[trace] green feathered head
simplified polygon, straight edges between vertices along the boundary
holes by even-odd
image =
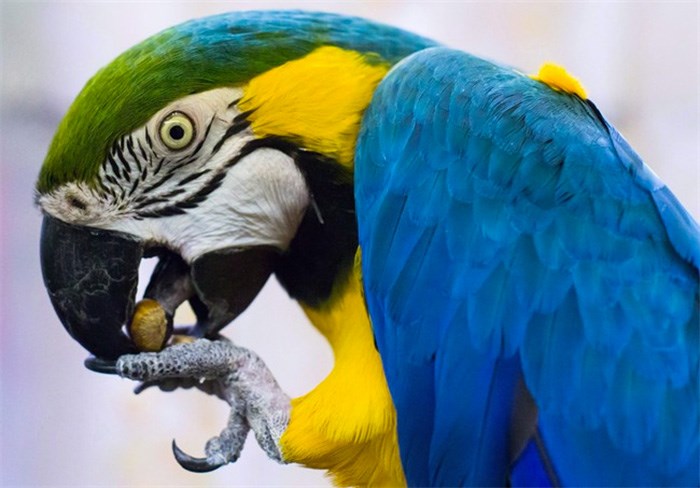
[[[321,45],[332,45],[364,53],[375,53],[389,64],[430,43],[426,40],[399,30],[358,19],[318,13],[273,11],[232,13],[195,20],[166,30],[129,49],[97,73],[86,85],[77,97],[60,124],[50,147],[37,184],[38,193],[44,194],[69,181],[93,182],[110,146],[120,137],[145,123],[155,112],[176,99],[220,86],[237,86],[272,68],[305,55]]]

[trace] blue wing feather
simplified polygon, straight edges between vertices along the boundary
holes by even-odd
[[[397,412],[401,456],[410,485],[504,485],[511,461],[507,456],[514,387],[522,376],[539,409],[538,427],[548,460],[563,484],[699,484],[698,413],[698,264],[700,260],[700,231],[696,223],[590,102],[552,89],[513,70],[450,49],[433,47],[407,58],[394,68],[380,85],[364,117],[356,155],[356,200],[366,299]],[[531,484],[542,477],[541,465],[528,479],[527,467],[540,458],[527,449],[529,461],[517,464],[512,483]]]

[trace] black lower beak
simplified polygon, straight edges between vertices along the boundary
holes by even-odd
[[[138,271],[144,248],[137,239],[127,234],[86,227],[70,225],[50,216],[45,216],[42,227],[40,251],[43,279],[54,308],[60,320],[70,335],[97,358],[113,360],[124,354],[137,352],[135,345],[123,332],[123,327],[133,312],[138,280]]]

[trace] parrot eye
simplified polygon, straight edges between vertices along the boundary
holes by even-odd
[[[170,150],[180,150],[185,148],[191,143],[194,138],[195,132],[194,125],[192,121],[188,116],[181,112],[173,112],[162,121],[159,132],[162,141]]]

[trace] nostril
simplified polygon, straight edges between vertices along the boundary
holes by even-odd
[[[71,196],[68,198],[68,202],[71,206],[80,210],[84,210],[87,208],[87,204],[82,200],[79,198],[75,196]]]

